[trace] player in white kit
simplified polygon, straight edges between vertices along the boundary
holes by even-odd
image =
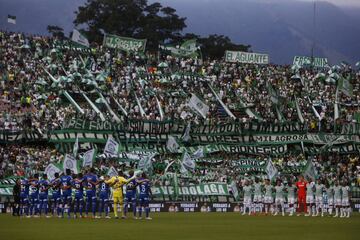
[[[293,216],[293,215],[295,212],[294,203],[295,205],[295,195],[296,187],[291,183],[293,182],[289,181],[287,187],[286,186],[287,196],[287,200],[289,211],[289,216]]]
[[[341,186],[340,186],[338,181],[335,181],[335,185],[333,186],[334,198],[335,209],[335,213],[334,217],[338,217],[339,215],[340,210],[342,206],[341,191]]]
[[[350,216],[351,209],[350,206],[350,200],[349,202],[350,196],[350,190],[349,186],[346,185],[346,182],[343,182],[341,189],[342,197],[342,204],[341,213],[340,217],[345,217],[349,218]]]
[[[318,216],[320,212],[320,208],[321,210],[321,214],[322,218],[324,216],[323,197],[323,193],[325,189],[325,188],[324,184],[323,184],[321,179],[318,179],[316,184],[315,185],[315,201],[316,213],[317,214],[313,213],[313,216]]]
[[[262,213],[263,211],[263,198],[262,194],[263,186],[260,182],[258,178],[256,178],[254,183],[253,186],[254,193],[253,202],[253,213],[257,214],[255,213],[259,212]]]
[[[243,204],[243,211],[242,215],[245,215],[246,213],[247,208],[249,210],[248,215],[251,215],[251,211],[252,197],[252,186],[250,186],[248,180],[245,180],[245,182],[243,188],[244,195]]]
[[[273,191],[273,187],[270,183],[270,180],[266,178],[264,187],[265,193],[264,198],[265,212],[266,216],[270,211],[270,208],[273,203],[273,195],[272,197]]]
[[[311,216],[311,213],[315,211],[312,209],[314,205],[314,183],[311,178],[308,183],[306,185],[306,199],[307,209],[308,213],[304,216]]]
[[[327,182],[325,186],[325,190],[327,195],[327,212],[330,217],[332,214],[334,203],[334,196],[333,187]]]
[[[279,212],[279,207],[281,207],[282,212],[282,216],[285,216],[284,201],[284,191],[285,187],[284,186],[279,179],[278,181],[277,179],[277,185],[275,187],[275,212],[274,216],[276,216]]]

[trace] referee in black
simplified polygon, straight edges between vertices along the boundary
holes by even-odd
[[[13,188],[13,200],[14,198],[13,207],[13,211],[12,215],[15,216],[20,216],[20,184],[20,180],[19,178],[16,182],[16,183]]]

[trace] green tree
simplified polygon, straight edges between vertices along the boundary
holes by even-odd
[[[65,38],[64,32],[63,28],[62,28],[58,26],[53,25],[49,25],[47,26],[47,30],[51,35],[52,33],[52,36],[56,38],[61,39]]]
[[[84,6],[80,6],[76,13],[75,26],[84,25],[90,41],[95,41],[101,43],[103,38],[103,32],[122,36],[148,39],[148,49],[152,50],[156,50],[159,42],[171,40],[179,36],[181,31],[186,27],[185,23],[185,19],[178,16],[175,9],[168,7],[164,7],[159,3],[153,3],[149,5],[147,0],[87,0]]]

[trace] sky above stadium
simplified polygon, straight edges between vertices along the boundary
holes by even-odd
[[[277,63],[291,63],[294,55],[308,55],[313,45],[314,39],[313,12],[313,0],[147,0],[151,3],[156,1],[160,2],[165,6],[170,6],[176,9],[178,14],[182,17],[186,17],[187,28],[183,32],[189,32],[204,36],[211,34],[221,34],[230,37],[233,42],[251,45],[254,52],[262,52],[271,54],[271,61]],[[344,60],[351,63],[359,61],[360,52],[360,0],[317,0],[316,43],[315,54],[320,57],[327,56],[332,64]],[[0,0],[0,29],[39,34],[48,34],[46,29],[47,25],[56,25],[62,27],[67,37],[74,27],[73,22],[77,8],[87,2],[84,0]],[[7,24],[7,14],[17,16],[17,25]]]

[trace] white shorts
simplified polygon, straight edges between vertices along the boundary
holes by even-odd
[[[341,202],[341,206],[346,207],[350,205],[349,200],[349,198],[343,198]]]
[[[314,202],[314,196],[311,196],[307,195],[306,198],[306,203],[309,204],[313,204]]]
[[[275,204],[283,204],[284,202],[284,198],[275,198]]]
[[[333,198],[329,198],[331,199],[328,199],[328,206],[333,206],[334,202]]]
[[[295,198],[294,197],[290,197],[288,198],[287,199],[287,203],[290,204],[295,204]]]
[[[252,203],[251,198],[252,197],[244,197],[243,204],[246,205],[247,204],[251,204]]]
[[[262,202],[263,200],[262,196],[260,195],[254,195],[253,202]]]
[[[316,196],[315,199],[316,204],[323,204],[323,197]]]
[[[265,196],[264,199],[264,203],[271,204],[273,203],[273,197],[269,196]]]
[[[342,202],[341,198],[336,198],[335,201],[335,206],[342,206]]]

